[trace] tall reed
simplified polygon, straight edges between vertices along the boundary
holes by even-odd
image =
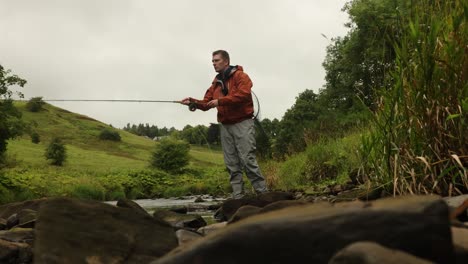
[[[398,24],[402,31],[400,36],[388,36],[393,43],[396,56],[395,67],[386,77],[390,85],[380,91],[379,107],[374,116],[375,132],[363,139],[361,153],[364,160],[363,171],[378,185],[383,185],[394,194],[406,194],[435,193],[443,195],[449,195],[468,192],[467,172],[468,168],[468,86],[467,82],[468,72],[468,2],[461,0],[412,0],[403,12],[403,7],[399,12]]]

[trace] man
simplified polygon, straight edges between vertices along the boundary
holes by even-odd
[[[230,182],[233,192],[233,199],[241,198],[244,194],[243,174],[244,170],[253,187],[257,193],[262,193],[267,191],[265,180],[261,173],[255,157],[256,144],[255,139],[255,133],[253,115],[254,111],[251,90],[252,86],[252,82],[241,66],[231,66],[228,52],[221,50],[217,50],[212,53],[212,63],[217,74],[211,85],[206,92],[203,100],[198,100],[191,98],[185,98],[180,102],[190,106],[191,110],[199,109],[206,111],[212,108],[216,107],[218,111],[217,118],[219,123],[221,123],[221,140],[224,156],[225,163],[230,175]]]

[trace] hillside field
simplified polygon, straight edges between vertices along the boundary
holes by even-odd
[[[1,202],[5,202],[49,196],[76,196],[84,198],[107,200],[125,197],[130,198],[142,198],[202,193],[222,194],[228,191],[227,175],[224,169],[222,152],[218,149],[201,146],[191,146],[190,155],[190,165],[180,175],[170,175],[165,172],[149,167],[151,154],[157,142],[110,126],[86,116],[74,113],[48,104],[44,105],[43,110],[37,113],[26,111],[25,102],[17,102],[16,106],[23,114],[22,119],[31,125],[33,131],[38,132],[41,141],[37,144],[32,143],[30,136],[26,134],[21,137],[9,141],[7,153],[8,160],[7,167],[3,169],[0,175],[3,185],[0,189],[0,196]],[[67,152],[67,158],[63,166],[52,166],[46,160],[44,154],[47,146],[53,137],[59,137],[64,142]],[[116,130],[122,138],[120,142],[108,141],[99,139],[99,134],[104,129]]]

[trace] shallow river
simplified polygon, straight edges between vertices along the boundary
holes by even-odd
[[[214,198],[207,195],[201,196],[189,196],[177,198],[159,199],[144,199],[132,200],[143,208],[150,214],[152,215],[155,209],[162,208],[185,207],[187,208],[187,214],[196,214],[200,215],[208,222],[213,222],[213,215],[214,211],[206,209],[211,205],[219,204],[225,199],[221,198]],[[106,203],[113,205],[116,205],[117,201],[107,201]],[[198,197],[202,198],[204,202],[194,202]]]

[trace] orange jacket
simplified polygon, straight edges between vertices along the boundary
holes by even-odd
[[[218,99],[218,105],[217,109],[218,111],[217,118],[219,123],[226,124],[233,124],[252,118],[254,111],[251,90],[253,85],[251,80],[247,74],[243,72],[242,66],[235,66],[231,73],[230,77],[227,81],[226,84],[228,91],[227,95],[224,95],[222,91],[222,86],[215,76],[211,86],[207,90],[203,100],[190,99],[196,103],[198,109],[205,111],[211,109],[205,105],[211,100]]]

